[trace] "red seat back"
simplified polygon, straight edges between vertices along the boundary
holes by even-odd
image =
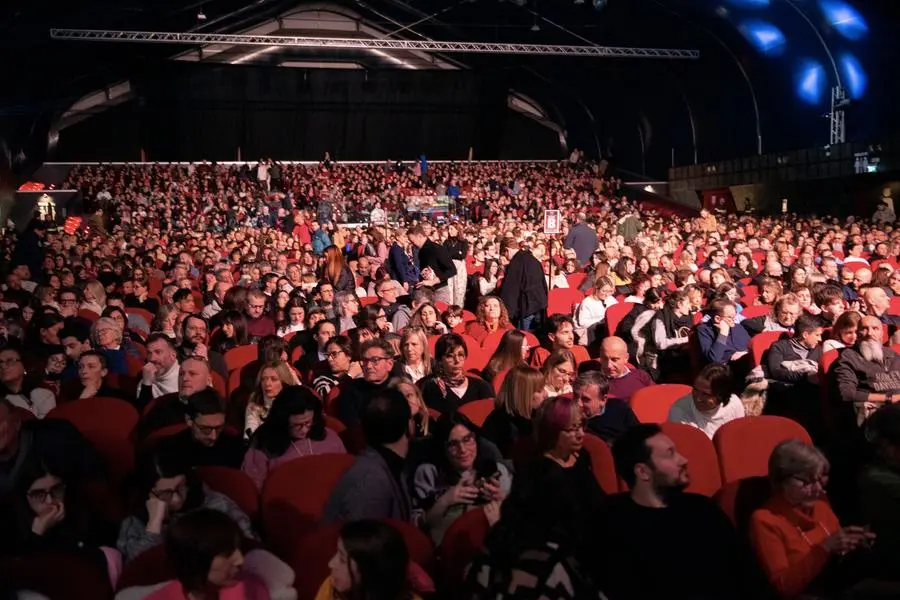
[[[743,527],[749,515],[765,501],[768,493],[768,461],[773,450],[780,442],[795,438],[811,443],[810,435],[799,423],[786,418],[775,416],[757,416],[737,419],[729,422],[718,429],[713,439],[718,458],[723,486],[718,495],[719,504],[734,522]]]
[[[488,415],[494,410],[495,404],[495,399],[490,398],[477,400],[461,405],[458,410],[469,419],[477,426],[482,426]]]
[[[657,384],[636,391],[629,400],[633,412],[642,423],[662,423],[667,421],[670,407],[679,399],[691,393],[691,386],[680,384]]]
[[[566,276],[566,279],[570,289],[576,289],[576,290],[580,287],[587,277],[587,274],[583,272],[573,273]]]
[[[621,321],[632,309],[635,305],[635,303],[629,302],[620,302],[607,308],[605,315],[608,329],[610,335],[614,335],[618,326]]]
[[[593,471],[596,479],[601,488],[608,494],[613,494],[619,492],[619,484],[612,453],[608,445],[600,438],[591,434],[585,434],[584,439],[583,448],[590,455]]]
[[[717,454],[712,442],[705,433],[695,427],[681,423],[664,422],[660,424],[663,432],[672,439],[678,452],[688,460],[688,471],[692,481],[686,491],[712,497],[717,493],[722,485]]]
[[[243,471],[226,467],[212,466],[203,466],[195,469],[203,481],[209,488],[230,498],[254,523],[259,515],[259,493],[254,483]]]
[[[438,549],[444,585],[449,586],[450,597],[455,597],[454,593],[462,584],[465,569],[479,553],[484,546],[484,541],[489,531],[489,524],[482,508],[475,508],[458,517],[447,529]]]
[[[748,306],[741,311],[741,316],[745,318],[753,318],[768,315],[771,311],[773,307],[766,305],[756,305],[752,306]]]
[[[330,575],[328,564],[337,551],[337,543],[342,524],[334,523],[319,528],[294,542],[289,551],[284,555],[288,563],[294,570],[295,576],[294,585],[298,600],[314,600],[322,584]],[[428,572],[433,572],[434,562],[434,549],[429,539],[419,530],[409,523],[388,519],[383,520],[397,529],[404,538],[411,560]]]
[[[224,356],[227,368],[230,372],[246,365],[258,359],[258,349],[256,344],[247,344],[249,345],[238,346],[227,351]]]
[[[547,313],[549,317],[555,314],[559,314],[572,315],[575,306],[583,300],[584,296],[581,292],[576,289],[568,288],[554,288],[548,292],[548,304]]]
[[[38,553],[25,557],[0,560],[0,580],[5,590],[13,592],[12,598],[16,597],[15,590],[29,590],[43,595],[52,600],[80,600],[88,598],[102,600],[112,597],[111,585],[107,574],[93,561],[71,554]]]
[[[754,367],[760,365],[764,354],[776,341],[787,335],[786,332],[774,331],[764,331],[752,337],[750,342],[749,349]]]
[[[105,459],[111,476],[116,482],[121,481],[134,469],[134,452],[132,440],[132,434],[138,422],[139,416],[135,408],[127,402],[119,399],[96,397],[95,398],[79,399],[59,405],[48,413],[47,418],[52,418],[66,420],[73,424],[79,431]]]
[[[322,515],[326,503],[339,479],[356,459],[350,454],[325,454],[304,457],[282,464],[269,473],[262,490],[261,503],[263,529],[269,542],[276,554],[286,555],[296,541],[297,537],[315,529]]]
[[[126,310],[126,314],[131,315],[140,316],[146,321],[149,326],[153,323],[154,316],[151,312],[145,309],[140,308],[128,307]]]

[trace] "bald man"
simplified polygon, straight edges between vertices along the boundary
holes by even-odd
[[[864,290],[861,295],[865,305],[867,314],[877,318],[881,323],[896,327],[900,324],[900,317],[893,315],[887,313],[890,308],[890,299],[884,289],[880,287],[871,287]]]
[[[211,373],[209,363],[204,357],[192,356],[187,358],[181,363],[179,371],[177,392],[164,395],[157,398],[145,409],[144,414],[139,424],[139,431],[143,436],[163,427],[184,423],[187,404],[187,399],[198,392],[205,390],[212,385]]]
[[[840,394],[844,401],[853,402],[857,415],[857,425],[861,425],[876,410],[885,403],[889,404],[900,398],[900,356],[892,350],[882,345],[883,325],[879,318],[868,314],[860,321],[856,346],[843,350],[834,367]]]
[[[608,397],[617,398],[627,401],[638,390],[655,384],[648,373],[629,365],[629,355],[626,342],[621,337],[611,336],[603,340],[600,347],[599,360],[603,374],[609,378],[609,388]]]

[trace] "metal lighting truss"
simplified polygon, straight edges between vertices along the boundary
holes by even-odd
[[[392,39],[364,39],[296,36],[166,32],[72,29],[55,28],[50,30],[51,39],[60,40],[108,42],[133,42],[179,44],[223,44],[253,46],[268,46],[302,48],[327,48],[373,50],[399,50],[441,52],[535,55],[548,55],[619,58],[699,59],[699,50],[693,49],[636,48],[620,47],[524,44],[518,43],[489,43]]]
[[[839,85],[832,88],[831,93],[831,111],[829,115],[830,121],[830,135],[829,144],[834,145],[845,143],[846,139],[845,107],[847,102],[846,90]]]

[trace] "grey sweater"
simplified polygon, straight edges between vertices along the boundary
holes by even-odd
[[[164,538],[165,532],[171,520],[167,521],[160,534],[151,533],[147,531],[147,524],[136,516],[130,516],[125,519],[121,525],[116,548],[122,553],[125,562],[129,562],[143,552],[162,543]],[[210,490],[204,486],[204,500],[201,507],[219,511],[229,516],[238,524],[245,536],[255,539],[256,537],[249,518],[231,499],[224,495]],[[178,518],[177,514],[171,518]]]

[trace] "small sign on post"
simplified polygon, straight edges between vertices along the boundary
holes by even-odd
[[[561,230],[560,215],[560,210],[544,210],[543,230],[544,234],[550,234],[552,235],[559,234]]]

